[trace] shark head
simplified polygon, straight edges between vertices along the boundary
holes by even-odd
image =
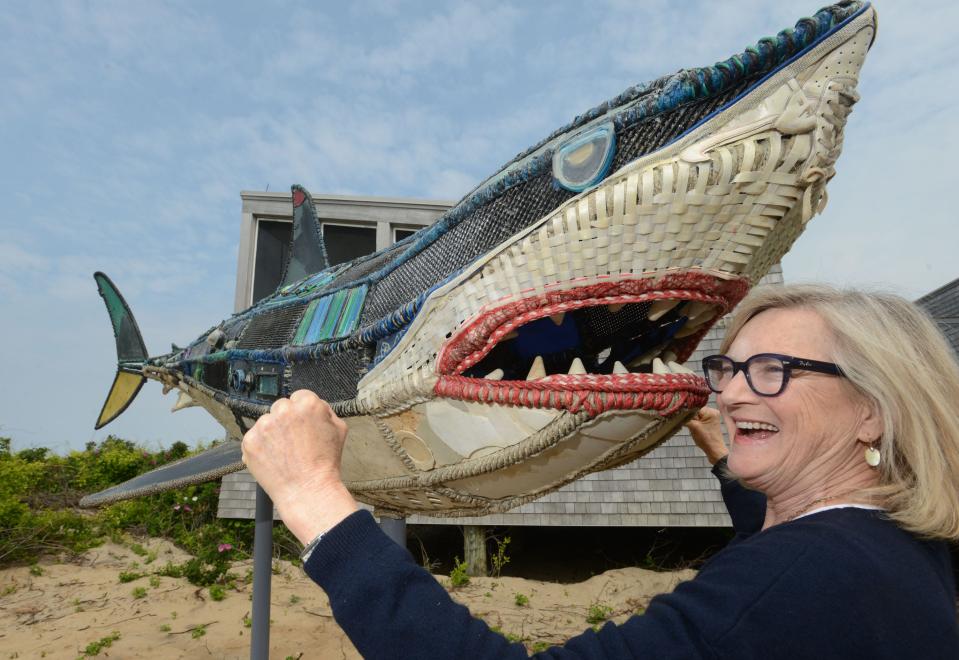
[[[275,294],[212,328],[184,349],[121,368],[130,391],[137,377],[157,379],[182,392],[177,406],[203,405],[238,439],[276,398],[306,387],[330,401],[351,428],[342,471],[356,497],[384,510],[448,515],[477,515],[511,508],[592,472],[635,460],[667,438],[708,400],[706,382],[683,364],[707,332],[789,248],[826,201],[825,186],[834,174],[847,118],[856,99],[859,70],[875,35],[875,13],[868,4],[844,1],[714,66],[683,71],[631,89],[582,115],[521,154],[470,192],[435,224],[388,249],[345,265],[329,267],[311,198],[305,189],[293,186],[294,226],[290,260]],[[89,505],[205,480],[240,468],[236,443],[226,443],[203,461],[200,455],[86,499]]]

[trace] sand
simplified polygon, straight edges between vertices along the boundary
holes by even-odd
[[[158,556],[149,566],[126,546],[108,543],[72,561],[41,559],[38,570],[20,566],[0,571],[0,658],[81,658],[89,644],[118,633],[117,639],[99,651],[99,658],[249,658],[251,586],[239,579],[237,590],[228,590],[223,601],[213,601],[207,588],[197,588],[184,579],[160,577],[151,584],[150,575],[122,584],[118,578],[123,571],[148,572],[171,561],[180,562],[189,557],[164,540],[140,540],[140,544]],[[656,572],[635,568],[613,570],[578,584],[560,584],[514,578],[472,578],[469,585],[449,590],[455,599],[467,605],[474,614],[532,648],[537,644],[558,644],[588,628],[589,611],[609,611],[609,619],[620,622],[643,609],[655,594],[671,591],[678,582],[692,578],[694,571]],[[357,658],[361,657],[333,620],[326,596],[301,570],[282,560],[276,564],[271,599],[271,658]],[[233,572],[245,577],[252,562],[235,563]],[[438,575],[436,579],[449,588],[449,579]],[[517,594],[526,598],[526,604],[517,604]]]

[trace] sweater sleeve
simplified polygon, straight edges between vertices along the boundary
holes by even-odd
[[[764,522],[766,510],[766,498],[762,493],[746,488],[736,480],[729,476],[727,466],[727,458],[723,457],[713,466],[712,472],[720,482],[720,487],[724,502],[733,524],[737,537],[744,537],[756,533],[761,529]]]

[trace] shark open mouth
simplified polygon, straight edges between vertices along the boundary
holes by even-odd
[[[641,279],[604,282],[536,294],[483,312],[448,341],[438,360],[439,379],[434,389],[437,395],[463,400],[575,411],[583,409],[594,415],[613,409],[653,409],[666,417],[679,409],[704,406],[710,393],[703,378],[681,365],[715,321],[737,304],[749,288],[746,279],[724,279],[699,272],[672,273],[658,279]]]

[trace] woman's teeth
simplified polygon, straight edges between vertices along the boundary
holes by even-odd
[[[736,425],[737,430],[744,431],[765,431],[778,432],[779,428],[771,424],[760,422],[737,422]]]

